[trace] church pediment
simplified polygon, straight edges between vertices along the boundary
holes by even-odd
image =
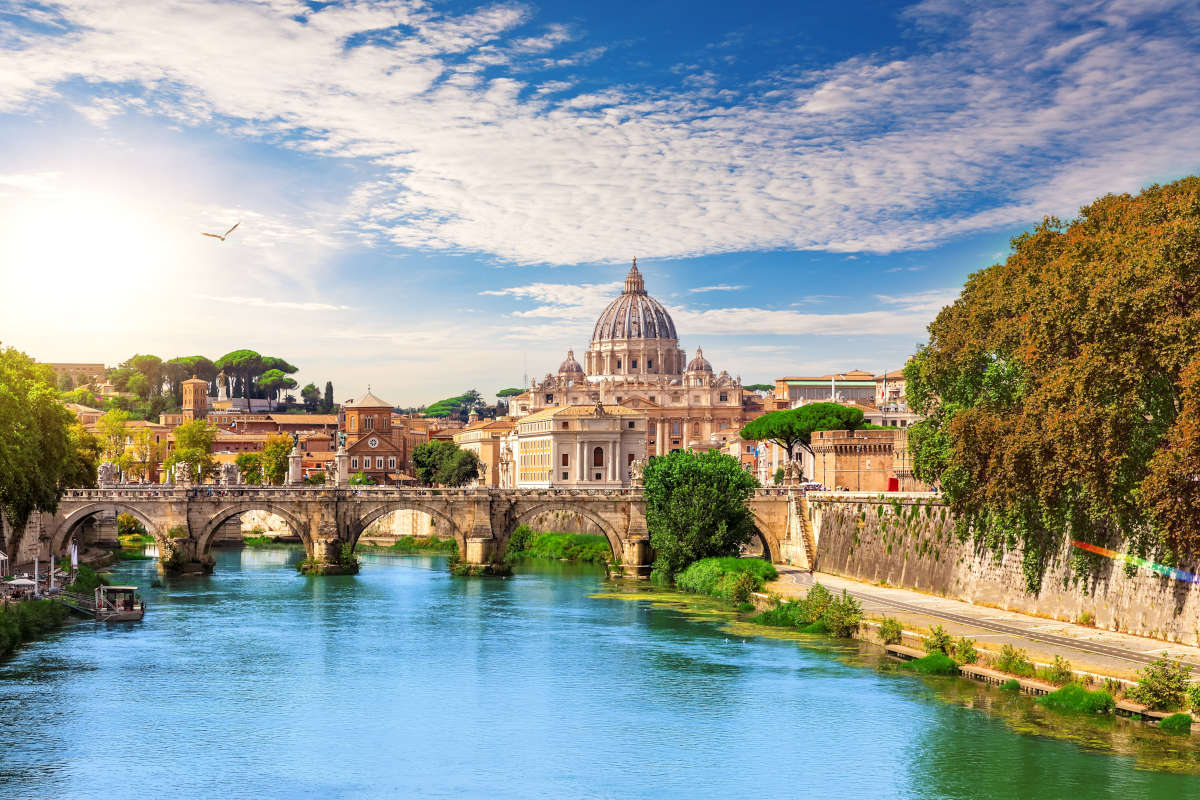
[[[633,409],[654,409],[663,408],[660,404],[651,401],[647,398],[635,395],[621,400],[620,405]]]

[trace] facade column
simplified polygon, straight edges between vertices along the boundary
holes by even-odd
[[[586,447],[581,438],[577,443],[577,450],[576,469],[577,481],[581,482],[585,480],[586,472],[586,468],[584,460]]]
[[[614,443],[613,447],[614,455],[614,465],[615,480],[619,483],[624,483],[626,477],[624,473],[623,457],[621,452],[620,433]]]

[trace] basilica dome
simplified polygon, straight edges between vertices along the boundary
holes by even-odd
[[[677,340],[677,335],[673,320],[665,308],[659,301],[647,294],[642,277],[635,262],[625,280],[624,291],[606,307],[599,317],[594,329],[592,340],[593,344],[617,340]]]
[[[702,349],[698,347],[695,356],[687,367],[687,372],[705,372],[710,373],[713,371],[710,363],[703,357]]]
[[[573,350],[569,349],[565,360],[561,363],[558,371],[560,375],[571,377],[572,376],[583,376],[584,372],[583,368],[575,358]]]

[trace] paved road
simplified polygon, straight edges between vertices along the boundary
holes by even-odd
[[[1030,625],[1012,625],[985,617],[995,612],[990,609],[962,604],[966,609],[978,609],[979,613],[955,613],[932,603],[912,603],[899,600],[857,587],[844,587],[856,599],[910,613],[986,630],[1020,639],[1033,640],[1053,647],[1089,653],[1138,665],[1148,664],[1161,656],[1163,650],[1177,650],[1179,645],[1163,642],[1160,647],[1152,640],[1146,640],[1147,651],[1132,650],[1127,647],[1090,640],[1057,635],[1033,629],[1031,625],[1044,624],[1045,620],[1029,617]],[[800,586],[811,586],[815,581],[830,578],[841,587],[849,581],[831,576],[814,576],[807,572],[790,570],[780,569],[781,575]],[[1174,656],[1188,663],[1200,665],[1200,660],[1178,654]],[[923,597],[917,593],[911,593],[915,599]]]

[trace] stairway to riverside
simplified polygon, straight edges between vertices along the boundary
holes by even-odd
[[[793,537],[798,534],[803,547],[805,563],[797,566],[808,568],[815,568],[816,558],[816,543],[807,499],[805,495],[801,493],[793,495],[789,504],[789,517],[788,528],[789,534]]]

